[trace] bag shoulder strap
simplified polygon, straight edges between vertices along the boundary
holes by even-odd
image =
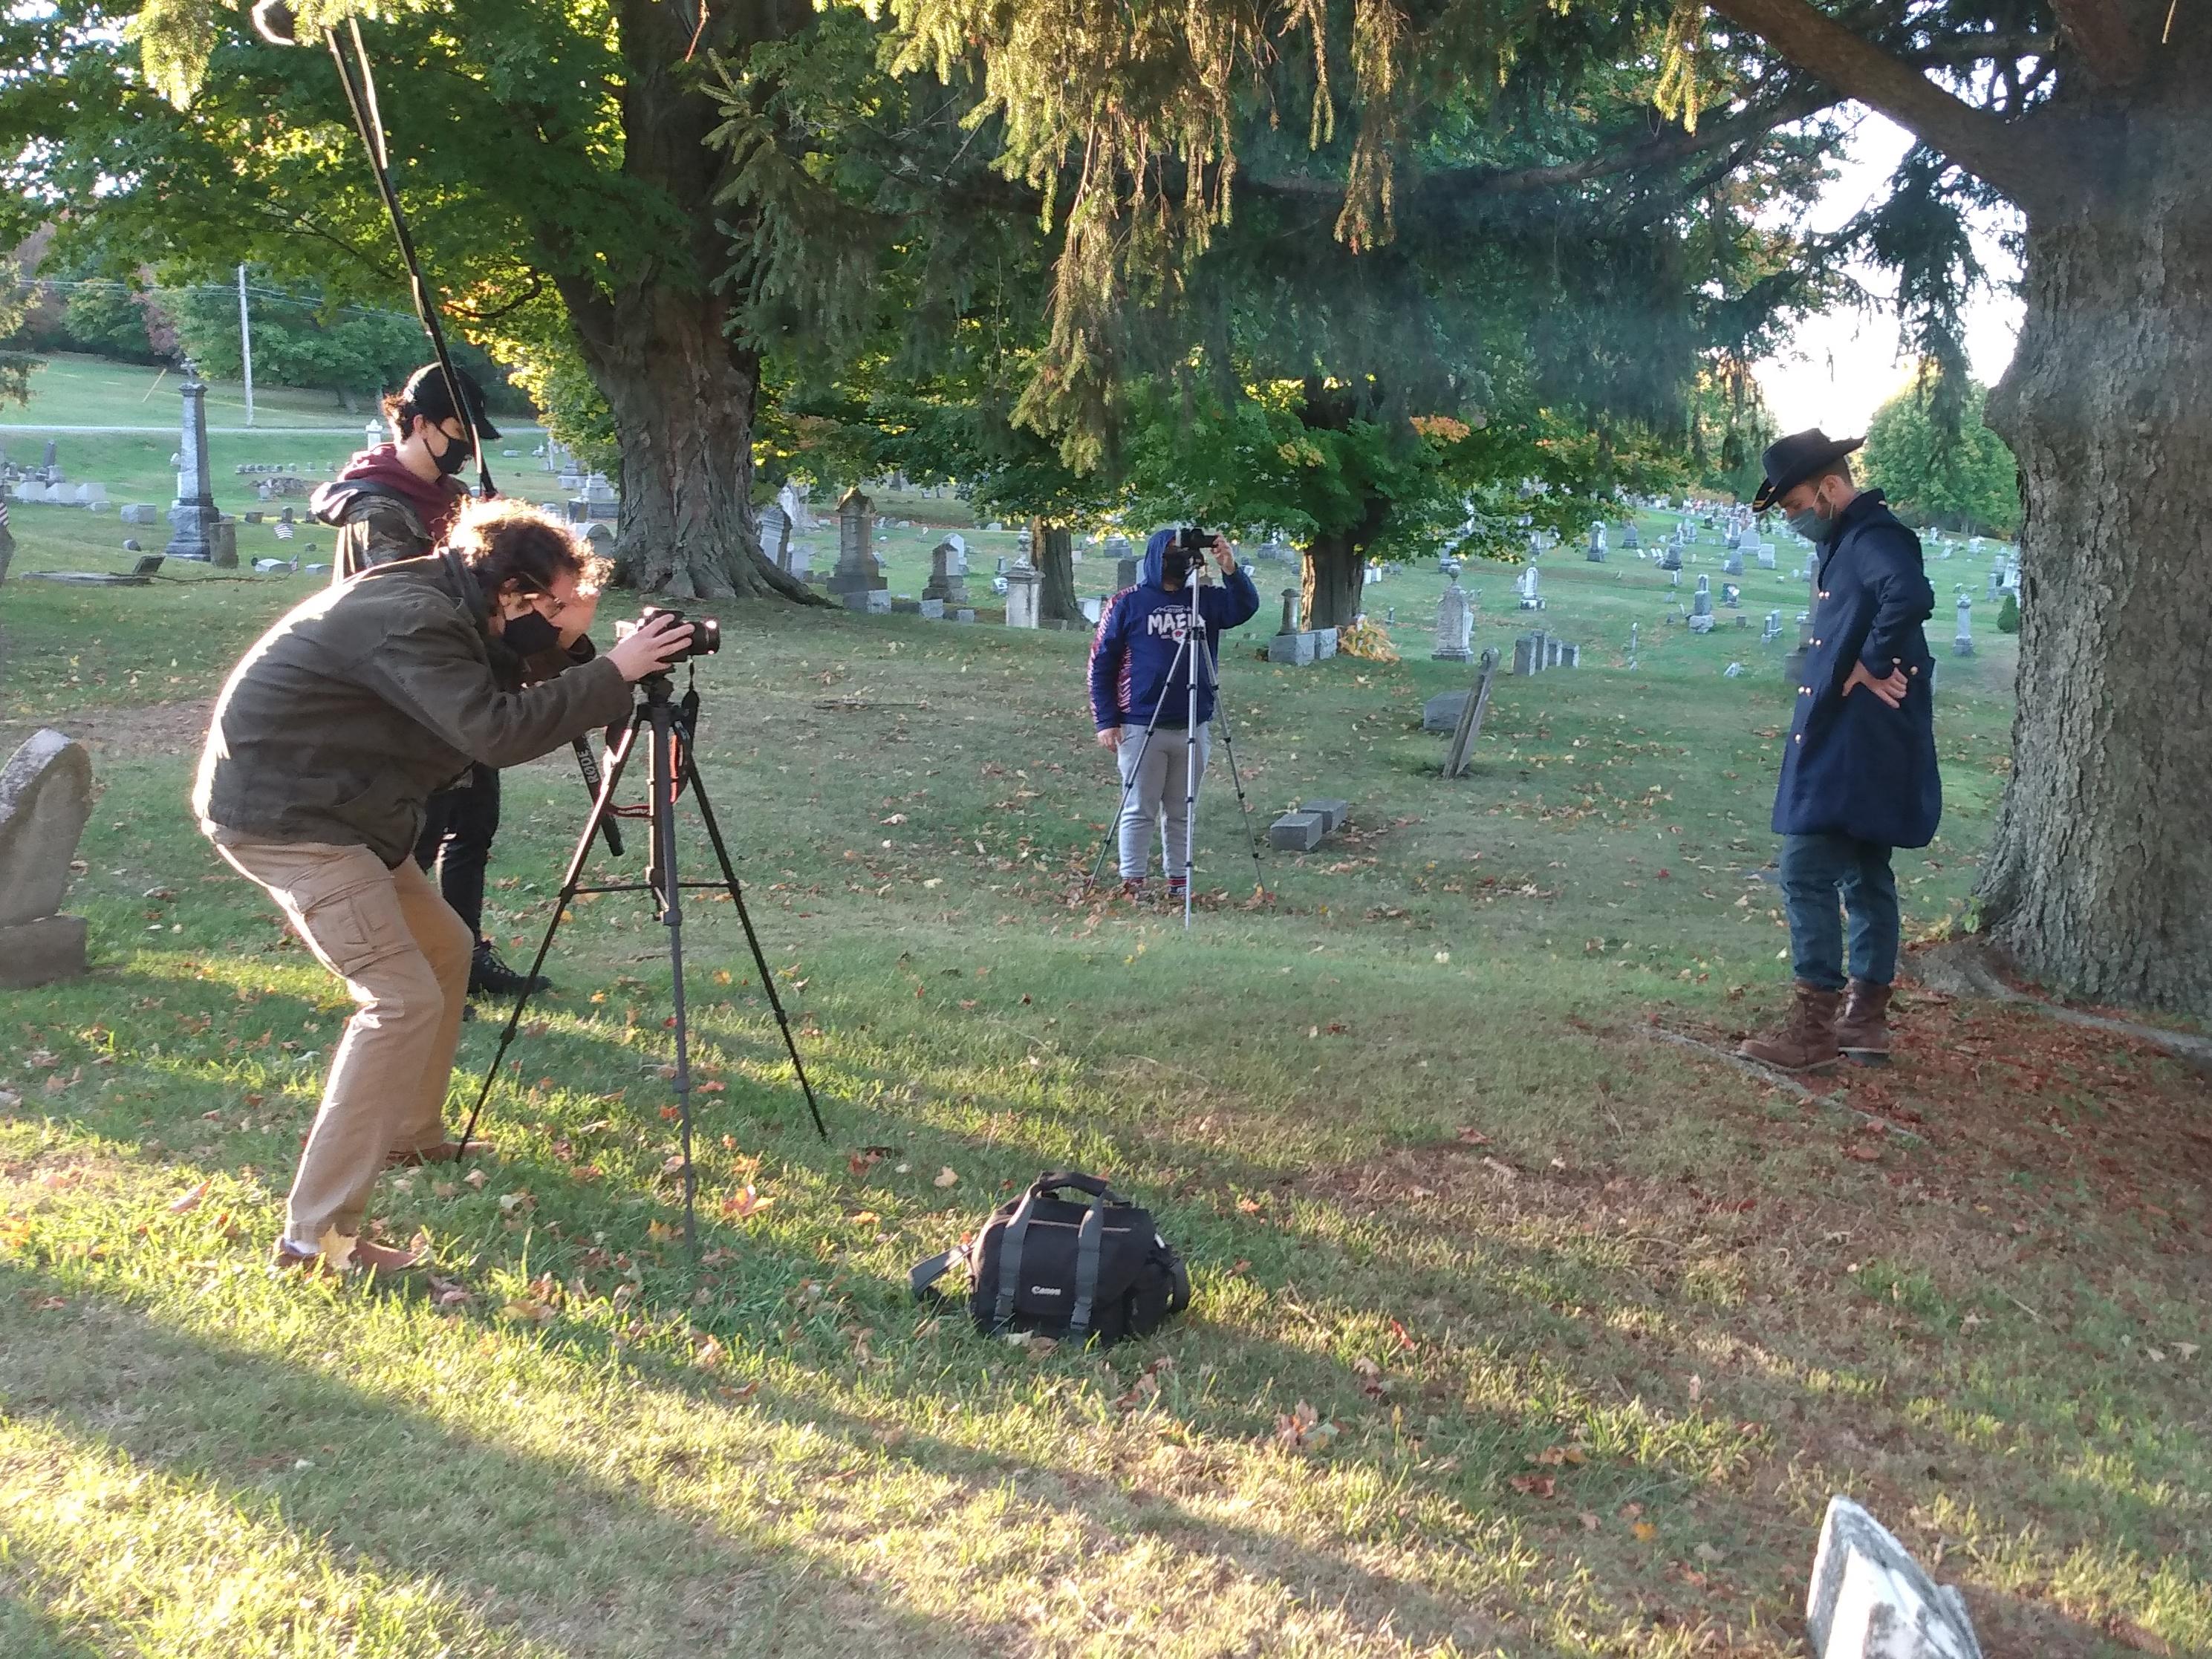
[[[1070,1339],[1080,1341],[1089,1332],[1099,1274],[1104,1212],[1109,1196],[1103,1192],[1095,1197],[1079,1229],[1077,1253],[1076,1295],[1069,1327]]]
[[[1103,1178],[1078,1171],[1065,1170],[1042,1174],[1029,1189],[1031,1196],[1048,1196],[1063,1189],[1073,1189],[1115,1205],[1126,1204],[1126,1200],[1115,1194]]]
[[[919,1261],[909,1271],[908,1279],[910,1291],[916,1302],[924,1299],[936,1283],[963,1254],[964,1247],[956,1246]]]
[[[1033,1190],[1022,1201],[1006,1225],[1000,1244],[999,1261],[1000,1271],[994,1316],[994,1326],[1004,1326],[1012,1315],[1018,1283],[1024,1243],[1037,1194]]]

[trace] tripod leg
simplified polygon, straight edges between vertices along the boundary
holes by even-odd
[[[685,747],[687,775],[698,810],[719,860],[722,873],[762,981],[818,1134],[826,1142],[829,1139],[816,1097],[796,1046],[795,1039],[744,899],[742,887],[692,756],[693,747],[688,741]]]
[[[688,1064],[688,1028],[681,928],[681,892],[674,847],[675,714],[665,697],[648,701],[652,747],[649,757],[652,798],[652,879],[659,884],[660,918],[668,931],[674,1039],[674,1074],[671,1085],[678,1098],[680,1122],[686,1247],[695,1258],[697,1251],[691,1081]]]
[[[1217,649],[1209,648],[1207,659],[1211,670],[1209,682],[1216,694],[1215,720],[1219,726],[1234,791],[1239,805],[1249,853],[1255,866],[1256,890],[1265,893],[1264,877],[1259,857],[1257,841],[1253,833],[1249,802],[1242,786],[1240,771],[1234,755],[1233,738],[1224,701],[1220,696]]]
[[[610,805],[629,759],[645,717],[642,707],[633,716],[615,753],[570,860],[551,916],[530,967],[523,976],[524,985],[503,1030],[456,1149],[456,1163],[464,1156],[502,1061],[516,1034],[538,973],[550,952],[553,939],[574,899],[593,842],[607,821]]]
[[[1196,720],[1199,648],[1193,648],[1187,681],[1187,714],[1185,745],[1185,811],[1182,873],[1183,921],[1187,931],[1190,927],[1198,783],[1198,728]],[[1189,620],[1186,631],[1186,642],[1193,641],[1204,625],[1199,616],[1196,594],[1194,591]]]

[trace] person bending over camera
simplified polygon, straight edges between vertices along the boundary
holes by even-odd
[[[465,1001],[472,941],[470,931],[412,860],[429,796],[469,764],[516,765],[626,716],[631,684],[682,654],[689,627],[654,618],[600,656],[554,679],[526,687],[510,641],[534,617],[551,623],[599,579],[599,560],[558,520],[521,504],[496,501],[469,506],[439,552],[376,567],[293,608],[235,665],[216,702],[191,799],[196,817],[224,860],[268,892],[319,963],[344,981],[356,1007],[333,1052],[320,1106],[301,1155],[273,1261],[277,1268],[402,1270],[418,1258],[359,1237],[372,1188],[386,1165],[452,1161],[460,1150],[447,1137],[442,1113]]]
[[[1215,690],[1215,635],[1249,621],[1260,607],[1256,586],[1237,564],[1226,538],[1216,534],[1207,548],[1223,576],[1222,586],[1200,586],[1197,580],[1203,553],[1186,546],[1183,532],[1164,528],[1148,538],[1139,584],[1114,595],[1103,609],[1090,659],[1091,695],[1099,745],[1115,750],[1126,800],[1117,827],[1123,896],[1142,895],[1154,827],[1158,826],[1170,899],[1182,902],[1187,878],[1188,800],[1206,766]],[[1196,731],[1189,732],[1192,652],[1176,655],[1188,628],[1194,594],[1205,633],[1197,681]],[[1198,780],[1187,776],[1187,757],[1194,757]]]
[[[442,539],[469,497],[458,476],[472,458],[466,423],[440,366],[422,365],[383,404],[392,441],[356,453],[334,481],[318,489],[310,501],[313,516],[337,530],[332,581],[343,581],[379,565],[427,555]],[[429,799],[414,857],[427,872],[435,866],[443,896],[476,936],[469,980],[471,994],[513,995],[525,981],[501,958],[482,927],[486,870],[500,822],[501,793],[497,769],[477,764]],[[557,641],[550,636],[518,647],[540,678],[569,665],[555,647],[580,661],[592,653],[581,638],[589,612],[562,617]],[[473,378],[456,369],[469,415],[483,441],[501,435],[487,416],[482,391]],[[532,993],[550,988],[542,978],[530,983]]]

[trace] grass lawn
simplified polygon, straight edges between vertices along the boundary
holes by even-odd
[[[2212,1365],[2205,1297],[2212,1122],[2201,1080],[2156,1052],[2004,1009],[1907,995],[1898,1066],[1830,1079],[1811,1100],[1655,1038],[1656,1028],[1725,1042],[1780,1008],[1788,977],[1765,822],[1789,694],[1755,617],[1802,601],[1781,574],[1747,580],[1753,629],[1696,638],[1661,621],[1675,592],[1632,556],[1587,566],[1571,550],[1547,560],[1545,625],[1586,646],[1581,671],[1498,682],[1472,777],[1445,785],[1420,703],[1468,676],[1426,658],[1438,578],[1401,569],[1370,593],[1408,659],[1278,670],[1256,659],[1273,606],[1224,650],[1225,698],[1255,820],[1309,794],[1349,798],[1351,824],[1312,855],[1267,858],[1262,903],[1224,775],[1208,780],[1196,927],[1128,905],[1071,902],[1114,798],[1084,703],[1082,636],[735,605],[702,672],[704,765],[834,1134],[814,1139],[729,906],[701,901],[684,931],[699,1046],[702,1258],[679,1243],[663,930],[626,897],[580,904],[490,1111],[499,1154],[471,1170],[389,1177],[374,1208],[392,1236],[427,1235],[440,1266],[428,1283],[343,1291],[270,1282],[261,1269],[343,997],[190,828],[182,805],[205,699],[242,646],[307,583],[265,579],[103,591],[8,582],[7,741],[47,720],[92,743],[102,793],[69,905],[93,921],[94,975],[9,998],[0,1077],[0,1652],[12,1656],[921,1654],[1796,1655],[1815,1527],[1832,1492],[1856,1494],[1967,1595],[1992,1656],[2212,1652]],[[1099,1170],[1155,1207],[1194,1267],[1194,1307],[1162,1337],[1104,1355],[994,1341],[905,1296],[904,1272],[1043,1168]],[[1982,656],[1942,664],[1946,833],[1898,862],[1911,934],[1961,914],[2003,779],[2013,655],[1984,611]],[[510,773],[491,923],[526,956],[582,808],[574,775],[552,760]],[[1506,572],[1479,575],[1479,643],[1507,647],[1520,625]],[[21,513],[18,573],[88,557]],[[480,1070],[496,1029],[479,1020],[463,1058]]]

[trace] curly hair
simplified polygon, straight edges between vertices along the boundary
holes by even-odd
[[[471,568],[488,600],[513,581],[532,590],[550,592],[560,574],[572,574],[580,590],[591,590],[604,585],[610,566],[590,549],[590,544],[560,519],[523,501],[496,498],[471,502],[464,507],[445,542]]]

